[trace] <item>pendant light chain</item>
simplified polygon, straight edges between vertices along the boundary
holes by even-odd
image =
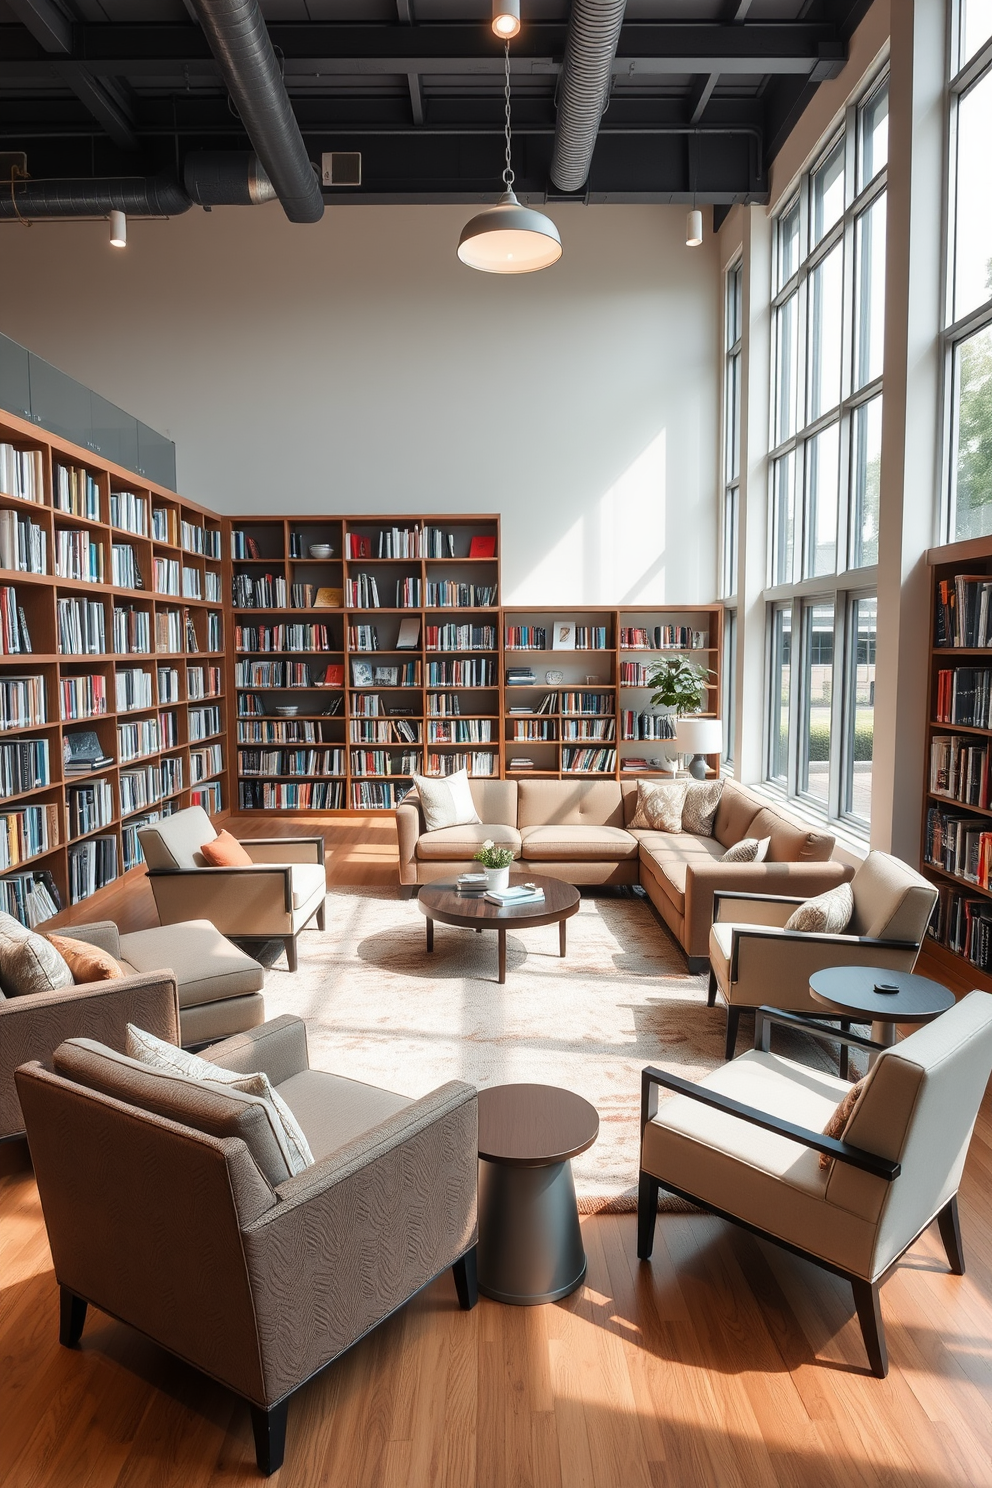
[[[511,163],[511,119],[510,96],[510,66],[509,39],[505,43],[505,166],[503,174],[503,180],[508,190],[512,191],[515,178]]]

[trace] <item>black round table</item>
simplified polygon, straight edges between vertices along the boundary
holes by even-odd
[[[839,1015],[861,1022],[871,1021],[871,1036],[874,1041],[887,1047],[895,1044],[897,1023],[927,1023],[954,1005],[954,995],[942,984],[920,975],[868,966],[839,966],[818,971],[810,977],[809,988],[814,1000],[836,1010]]]

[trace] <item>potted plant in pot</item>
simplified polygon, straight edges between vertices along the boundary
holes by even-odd
[[[513,861],[513,853],[510,848],[495,845],[491,839],[487,839],[474,855],[474,860],[481,863],[486,873],[487,891],[500,890],[508,888],[510,868]]]
[[[648,676],[647,685],[655,689],[651,699],[652,705],[669,707],[676,716],[676,734],[678,721],[687,715],[699,712],[703,704],[709,680],[716,675],[712,670],[689,662],[683,655],[656,663]]]

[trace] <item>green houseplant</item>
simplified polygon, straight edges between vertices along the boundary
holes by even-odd
[[[664,706],[673,710],[676,720],[676,728],[671,732],[673,738],[677,728],[677,720],[689,714],[698,713],[703,705],[708,682],[715,674],[712,670],[692,663],[681,655],[655,663],[648,676],[647,685],[655,689],[651,698],[652,706]]]
[[[488,838],[474,855],[474,860],[480,862],[486,871],[487,881],[487,888],[491,890],[508,887],[510,866],[513,861],[513,853],[510,848],[496,845]]]

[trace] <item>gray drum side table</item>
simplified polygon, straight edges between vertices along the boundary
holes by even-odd
[[[479,1200],[478,1286],[485,1295],[507,1304],[527,1306],[556,1301],[574,1291],[584,1279],[587,1264],[581,1236],[570,1159],[590,1147],[598,1135],[599,1117],[593,1105],[568,1090],[536,1084],[513,1084],[479,1091]]]

